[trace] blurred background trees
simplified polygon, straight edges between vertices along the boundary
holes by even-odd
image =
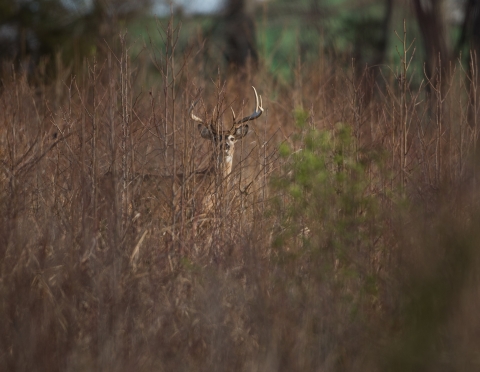
[[[249,61],[256,66],[258,62],[258,55],[256,43],[256,29],[254,19],[254,15],[247,8],[247,0],[227,0],[224,18],[225,28],[225,37],[226,41],[225,56],[226,61],[231,68],[236,69],[241,69],[245,67]]]
[[[393,30],[402,30],[402,20],[406,19],[411,39],[417,37],[416,47],[423,50],[427,76],[431,79],[437,74],[439,57],[444,67],[461,54],[467,59],[470,50],[476,51],[480,48],[479,3],[474,0],[415,0],[403,1],[383,0],[306,0],[293,2],[284,0],[269,1],[247,0],[199,1],[133,0],[0,0],[0,61],[15,60],[17,65],[26,60],[30,70],[44,55],[50,58],[61,51],[65,63],[75,62],[77,67],[83,57],[92,55],[105,47],[105,42],[122,30],[128,29],[134,38],[153,38],[153,42],[160,44],[150,32],[147,25],[155,23],[153,16],[168,17],[171,9],[189,30],[185,37],[189,38],[200,29],[206,42],[205,52],[209,57],[209,64],[226,66],[233,71],[245,68],[249,60],[256,67],[261,60],[271,70],[288,79],[292,77],[292,67],[299,59],[305,63],[321,49],[328,56],[348,60],[353,57],[358,71],[361,75],[367,66],[376,66],[397,59]],[[189,45],[187,40],[180,45]]]
[[[72,0],[0,0],[0,62],[14,61],[17,67],[23,64],[23,68],[31,72],[44,56],[51,60],[57,52],[61,54],[65,63],[75,62],[78,67],[83,58],[91,56],[96,53],[98,47],[105,47],[105,42],[131,19],[137,17],[151,5],[151,0]]]

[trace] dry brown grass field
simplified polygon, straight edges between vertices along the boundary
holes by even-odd
[[[178,54],[170,47],[155,61],[157,81],[146,72],[150,60],[128,57],[128,43],[122,39],[101,58],[86,60],[82,71],[73,77],[59,70],[57,79],[48,83],[30,83],[24,75],[6,70],[0,92],[0,365],[2,371],[471,371],[480,369],[479,267],[480,225],[477,178],[479,119],[478,77],[475,70],[453,62],[438,84],[409,69],[409,50],[404,65],[383,67],[375,84],[370,84],[370,70],[359,76],[355,67],[319,55],[316,65],[297,63],[293,83],[280,82],[263,67],[236,78],[219,73],[209,76],[201,67],[197,50]],[[197,98],[197,115],[215,119],[226,128],[232,124],[230,105],[240,118],[250,114],[254,105],[251,85],[262,95],[264,114],[250,124],[248,135],[237,142],[232,173],[227,179],[216,177],[209,188],[200,187],[196,174],[207,164],[213,150],[210,142],[203,139],[187,111]],[[178,185],[168,180],[177,173],[185,176]],[[205,208],[204,199],[214,200]]]

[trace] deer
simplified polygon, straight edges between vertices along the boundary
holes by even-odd
[[[197,170],[189,174],[181,173],[172,176],[142,175],[142,181],[154,180],[157,190],[161,190],[165,199],[170,202],[172,209],[178,208],[180,189],[183,185],[194,185],[194,190],[192,198],[201,198],[196,204],[207,214],[219,199],[219,193],[225,192],[227,186],[235,183],[231,176],[236,142],[244,138],[249,130],[248,122],[258,119],[264,111],[261,98],[258,94],[256,89],[252,86],[255,99],[255,106],[253,112],[249,115],[237,120],[234,110],[230,107],[232,114],[232,126],[228,129],[219,129],[218,117],[209,121],[202,119],[195,114],[194,110],[198,100],[192,103],[188,112],[189,118],[198,124],[197,127],[201,138],[213,142],[213,151],[207,165],[203,169]]]

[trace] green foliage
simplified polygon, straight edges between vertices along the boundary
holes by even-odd
[[[272,180],[275,197],[273,205],[273,214],[279,218],[278,223],[279,228],[273,242],[280,258],[293,257],[312,267],[312,275],[316,272],[330,273],[334,266],[343,272],[342,280],[358,279],[359,272],[364,270],[356,266],[360,262],[352,257],[369,250],[376,233],[373,222],[376,208],[374,199],[368,195],[368,181],[365,171],[365,165],[358,161],[354,138],[351,127],[344,123],[337,123],[335,130],[321,130],[307,126],[308,115],[305,111],[297,110],[295,114],[297,128],[301,128],[301,132],[293,138],[292,144],[282,143],[279,152],[284,161],[283,173]],[[374,280],[370,277],[365,279],[365,291],[371,294],[376,294]]]

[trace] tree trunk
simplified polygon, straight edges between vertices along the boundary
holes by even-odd
[[[235,71],[241,71],[245,69],[250,61],[252,66],[256,68],[258,61],[258,55],[256,45],[256,33],[254,19],[247,11],[247,0],[228,0],[224,19],[225,23],[225,33],[226,45],[224,54],[228,64]]]
[[[438,0],[413,0],[414,8],[423,40],[426,54],[426,70],[427,76],[435,87],[437,80],[443,77],[450,60],[450,56],[446,40],[444,20],[442,9],[442,1]]]

